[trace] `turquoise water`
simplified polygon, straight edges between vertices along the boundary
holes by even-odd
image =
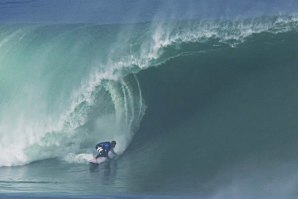
[[[250,18],[235,20],[195,20],[163,23],[159,22],[118,25],[77,24],[71,25],[13,24],[0,26],[0,167],[0,194],[28,194],[33,197],[35,193],[54,197],[79,195],[85,197],[112,195],[117,196],[121,195],[146,197],[169,196],[186,196],[204,198],[241,198],[294,197],[298,195],[296,188],[298,180],[297,171],[297,107],[298,93],[297,89],[298,37],[296,16]],[[104,140],[117,140],[116,151],[121,157],[94,168],[90,167],[86,161],[92,157],[94,144]]]

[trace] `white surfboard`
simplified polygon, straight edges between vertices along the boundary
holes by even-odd
[[[104,157],[100,157],[96,159],[94,158],[93,158],[89,160],[88,160],[90,164],[98,165],[99,164],[107,160],[108,159]]]

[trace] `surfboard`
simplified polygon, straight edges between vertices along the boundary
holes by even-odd
[[[108,159],[104,157],[100,157],[96,159],[95,158],[88,160],[90,164],[94,165],[98,165],[108,160]]]
[[[97,164],[99,164],[96,159],[95,160],[94,158],[87,161],[91,164],[99,165]]]

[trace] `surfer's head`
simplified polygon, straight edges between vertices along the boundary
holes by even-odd
[[[111,145],[113,149],[114,148],[116,144],[116,141],[111,141]]]

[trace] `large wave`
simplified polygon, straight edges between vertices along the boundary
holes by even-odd
[[[139,126],[146,109],[139,80],[134,74],[153,66],[158,66],[167,61],[177,57],[205,52],[224,47],[235,48],[253,35],[262,33],[275,34],[286,32],[296,31],[298,21],[296,16],[281,16],[234,20],[214,20],[148,23],[125,25],[97,25],[89,24],[67,25],[0,25],[0,90],[1,94],[0,103],[0,151],[0,166],[22,165],[36,160],[57,157],[64,157],[70,154],[90,153],[90,149],[97,141],[114,139],[118,141],[117,152],[122,153],[128,146]]]

